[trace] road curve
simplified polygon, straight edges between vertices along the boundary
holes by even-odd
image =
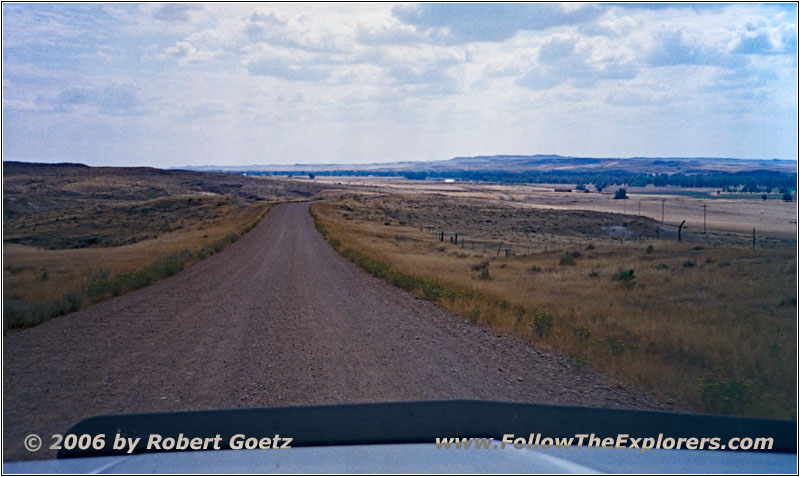
[[[315,230],[306,202],[276,205],[254,229],[224,251],[155,284],[3,337],[3,429],[5,460],[52,457],[48,452],[29,453],[21,446],[25,435],[62,433],[80,419],[99,414],[381,401],[468,398],[597,406],[649,408],[659,407],[652,397],[632,391],[596,373],[574,370],[568,359],[538,350],[514,335],[493,333],[367,274],[336,253]]]

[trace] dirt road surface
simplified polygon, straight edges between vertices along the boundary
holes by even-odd
[[[306,202],[275,206],[256,228],[221,253],[157,283],[3,338],[3,414],[4,460],[54,457],[53,451],[26,452],[22,446],[25,435],[38,433],[48,445],[52,433],[63,433],[79,419],[99,414],[408,400],[467,398],[612,407],[658,408],[658,401],[588,370],[576,371],[567,358],[539,350],[515,336],[493,333],[367,274],[336,253],[315,230]]]

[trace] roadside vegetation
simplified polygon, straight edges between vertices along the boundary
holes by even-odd
[[[543,348],[554,349],[573,358],[576,368],[590,367],[646,389],[681,407],[708,413],[796,419],[796,255],[793,248],[754,249],[741,246],[739,237],[717,235],[711,243],[669,240],[621,240],[609,237],[602,213],[596,221],[590,213],[546,224],[546,236],[515,247],[508,255],[477,240],[518,240],[528,226],[540,232],[544,224],[519,220],[512,207],[501,211],[463,213],[442,198],[358,198],[311,206],[318,228],[336,249],[370,273],[447,308],[474,323],[519,334]],[[425,228],[430,223],[446,229],[449,216],[458,221],[458,230],[469,238],[457,244]],[[423,201],[425,207],[405,207]],[[395,208],[387,215],[388,202]],[[633,218],[618,215],[620,221]]]
[[[228,174],[146,168],[89,167],[81,164],[42,164],[5,161],[3,167],[3,331],[33,326],[49,318],[74,311],[85,305],[138,288],[175,273],[197,261],[218,252],[242,235],[264,215],[272,203],[289,200],[307,200],[327,187],[312,182]]]
[[[75,311],[86,305],[139,288],[176,273],[196,262],[221,251],[253,227],[269,209],[270,202],[249,203],[231,196],[195,195],[155,199],[125,206],[97,207],[86,213],[72,209],[60,219],[57,211],[10,221],[4,226],[13,230],[13,243],[4,244],[4,291],[3,322],[4,332],[38,325],[47,319]]]

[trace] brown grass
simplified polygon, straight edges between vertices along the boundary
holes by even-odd
[[[16,320],[12,327],[37,325],[46,315],[57,315],[77,308],[67,304],[61,305],[68,296],[68,301],[77,300],[78,306],[105,298],[121,291],[126,291],[134,286],[129,284],[119,285],[117,290],[106,293],[97,292],[90,293],[90,286],[97,281],[108,281],[136,272],[143,272],[154,264],[170,260],[178,267],[188,266],[227,245],[233,237],[246,233],[269,209],[271,203],[259,202],[244,206],[217,197],[195,196],[194,201],[208,202],[203,207],[204,215],[187,215],[183,209],[175,209],[158,219],[173,224],[174,231],[156,233],[154,237],[126,245],[113,247],[95,247],[51,250],[16,244],[3,244],[4,270],[4,331],[9,328],[9,305],[16,306],[34,316],[27,320]],[[135,223],[127,224],[114,214],[104,214],[100,221],[121,224],[117,229],[108,228],[108,240],[131,236],[147,227],[139,227],[137,231]],[[57,229],[28,227],[27,232],[44,237],[42,230],[52,233],[56,239],[71,237],[66,232],[59,235]],[[165,275],[151,270],[145,278],[146,284]],[[186,196],[173,199],[186,204]],[[79,220],[86,220],[78,214]]]
[[[340,203],[315,204],[312,208],[329,236],[348,248],[356,250],[399,272],[441,284],[447,292],[436,301],[468,319],[520,334],[540,345],[574,357],[576,366],[587,365],[660,394],[663,398],[699,411],[724,414],[796,418],[796,254],[788,249],[754,250],[735,246],[657,241],[613,241],[601,237],[549,234],[546,241],[535,242],[526,256],[497,257],[495,251],[459,247],[388,218],[374,208],[377,202],[348,200]],[[436,217],[440,199],[431,199],[426,210]],[[486,217],[472,217],[478,229]],[[477,231],[460,229],[476,236]]]

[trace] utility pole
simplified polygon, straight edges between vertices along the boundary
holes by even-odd
[[[704,229],[703,234],[706,234],[706,214],[707,204],[703,204],[704,214]]]
[[[639,200],[638,205],[638,215],[641,216],[641,200]]]
[[[664,224],[664,206],[666,199],[662,199],[662,212],[661,223]]]

